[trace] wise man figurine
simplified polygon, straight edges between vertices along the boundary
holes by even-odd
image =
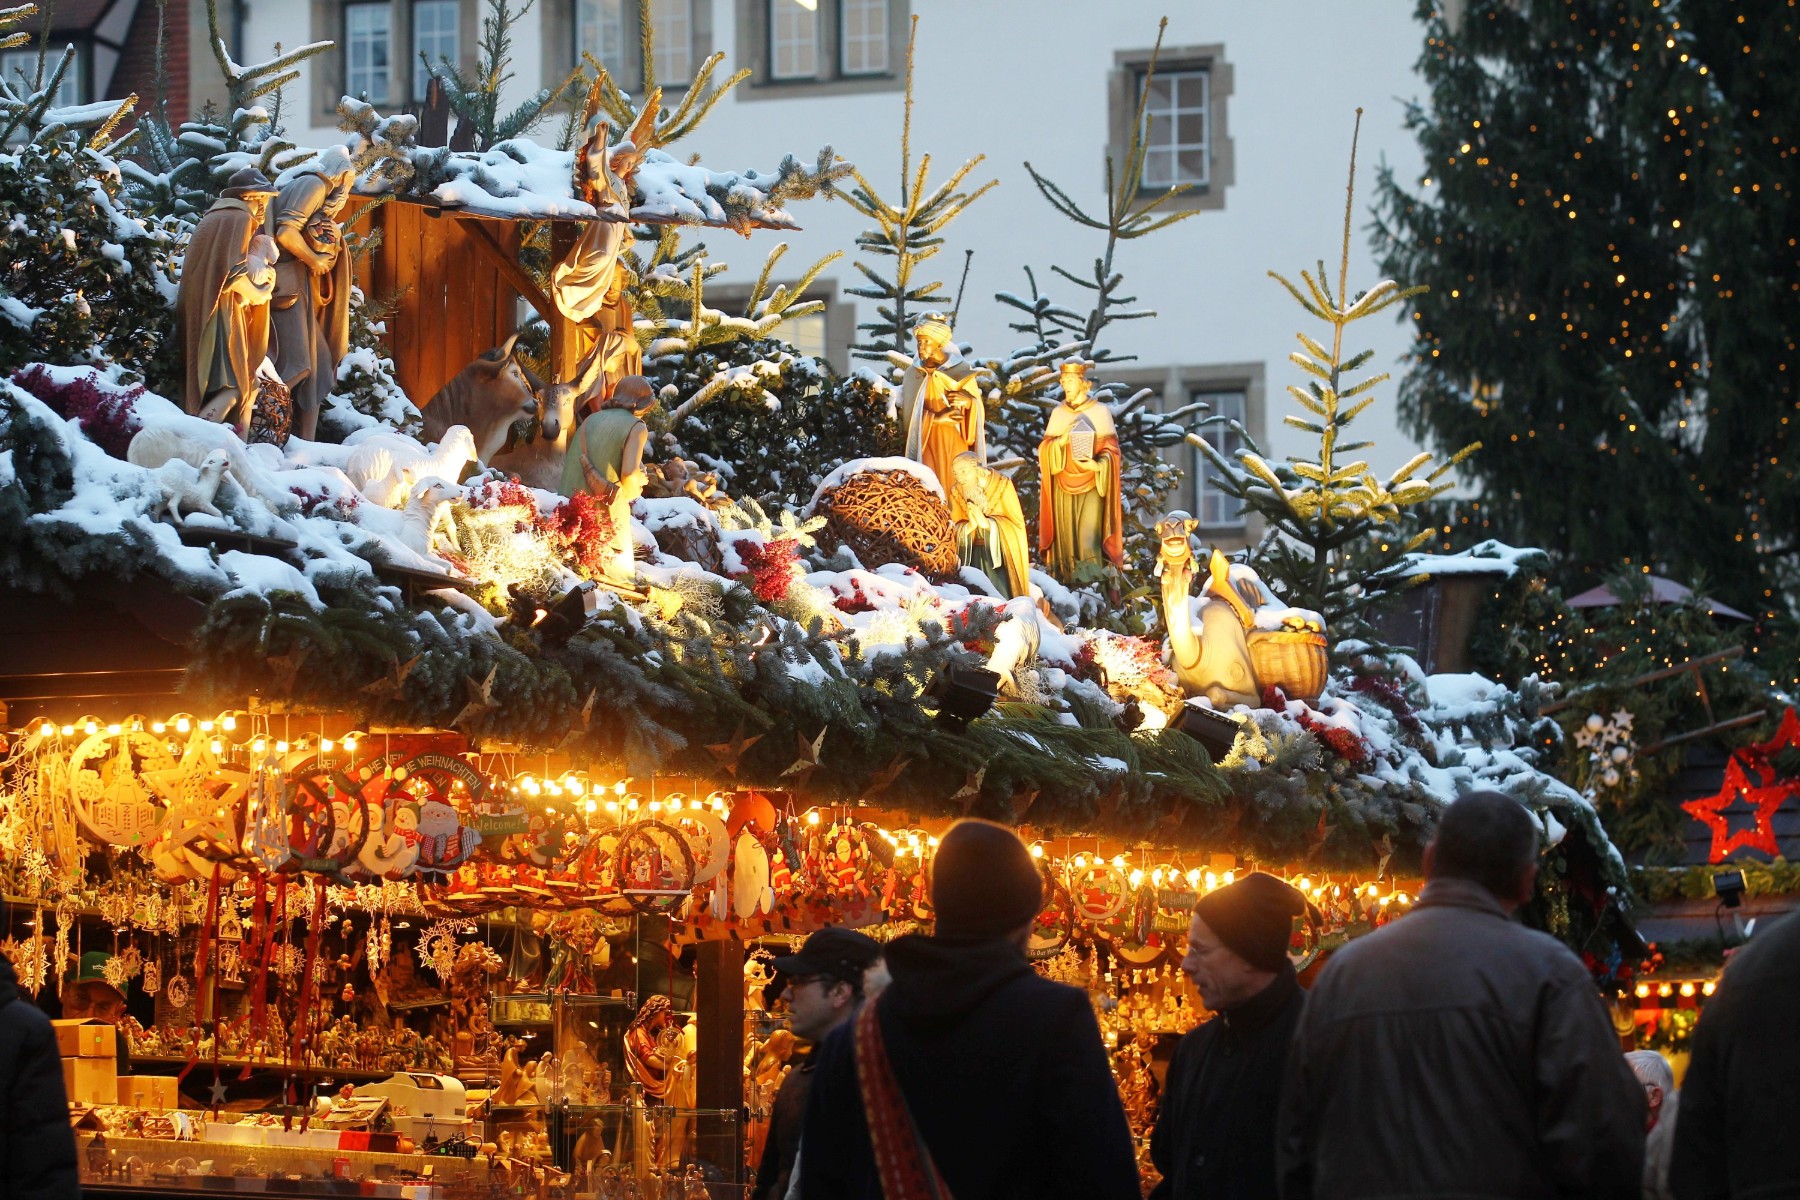
[[[961,501],[963,516],[953,522],[961,562],[985,574],[1003,597],[1012,598],[1029,595],[1029,541],[1021,505],[1013,482],[1000,472],[981,464],[972,452],[960,455],[954,460],[952,489]]]
[[[586,490],[607,506],[610,525],[609,544],[601,549],[606,574],[620,582],[630,582],[636,575],[634,548],[630,523],[630,503],[643,494],[647,477],[643,461],[649,431],[644,419],[656,402],[650,383],[640,375],[622,379],[604,408],[586,418],[568,444],[560,490],[569,497]]]
[[[357,172],[343,147],[331,147],[306,164],[282,187],[268,208],[267,231],[282,251],[271,308],[274,343],[274,367],[291,393],[294,434],[309,441],[315,437],[319,412],[336,381],[337,366],[348,350],[351,255],[345,251],[340,220]]]
[[[1094,398],[1087,375],[1091,363],[1073,358],[1061,364],[1060,376],[1063,398],[1051,414],[1038,450],[1040,477],[1039,544],[1051,574],[1068,585],[1093,577],[1092,571],[1108,561],[1116,568],[1123,568],[1122,454],[1111,411]]]
[[[906,433],[905,456],[928,467],[943,488],[953,521],[963,519],[963,503],[954,485],[953,466],[958,455],[972,452],[980,464],[986,463],[985,414],[978,381],[957,350],[950,325],[941,314],[930,314],[914,329],[918,354],[905,373],[902,391]]]
[[[260,170],[250,166],[233,173],[220,197],[200,220],[184,254],[176,304],[184,361],[183,403],[188,413],[235,425],[240,435],[246,434],[257,391],[257,373],[264,369],[270,338],[269,304],[276,285],[277,246],[262,231],[269,203],[276,190]]]
[[[575,359],[584,361],[591,352],[598,355],[599,376],[589,396],[582,397],[578,407],[602,408],[625,378],[642,375],[642,352],[635,335],[635,317],[629,289],[636,279],[621,257],[630,242],[629,227],[624,221],[602,219],[589,222],[581,235],[551,270],[551,298],[561,316],[573,326]],[[621,216],[631,210],[632,178],[642,154],[634,149],[609,150],[609,123],[600,119],[577,153],[576,180],[582,198],[606,214]],[[645,139],[647,130],[642,120],[627,136]],[[593,120],[595,99],[590,97],[588,119]]]

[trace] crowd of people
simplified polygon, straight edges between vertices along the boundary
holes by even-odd
[[[1202,897],[1192,915],[1183,967],[1214,1017],[1182,1038],[1169,1065],[1151,1146],[1157,1200],[1357,1200],[1389,1197],[1800,1200],[1800,1154],[1780,1135],[1800,1126],[1800,914],[1778,921],[1737,954],[1696,1030],[1690,1067],[1679,1093],[1669,1063],[1654,1051],[1624,1052],[1584,965],[1564,944],[1514,919],[1535,888],[1540,829],[1524,807],[1500,793],[1475,793],[1446,807],[1423,865],[1427,882],[1411,914],[1335,952],[1309,989],[1302,989],[1286,951],[1305,899],[1275,877],[1257,872]],[[930,881],[937,930],[880,946],[847,930],[821,930],[793,957],[779,961],[797,1032],[817,1046],[783,1088],[754,1200],[1136,1200],[1142,1193],[1128,1126],[1086,994],[1037,976],[1023,951],[1043,894],[1029,850],[1003,826],[964,820],[944,835]]]

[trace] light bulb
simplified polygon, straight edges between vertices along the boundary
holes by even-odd
[[[112,723],[108,725],[108,735],[116,736],[122,731],[122,726],[118,723]]]
[[[1639,999],[1648,998],[1651,993],[1650,985],[1645,983],[1641,983],[1636,986],[1635,993]]]
[[[1695,984],[1691,981],[1685,981],[1680,986],[1680,994],[1684,997],[1692,997],[1695,993]]]
[[[55,726],[48,722],[40,724],[39,731],[40,735],[44,737],[49,737],[55,733]]]
[[[185,733],[189,732],[192,726],[189,718],[184,716],[177,719],[176,724],[177,731],[181,733]]]
[[[287,754],[290,748],[288,741],[280,740],[276,744],[276,750],[278,754]]]
[[[98,723],[92,720],[88,720],[84,726],[84,732],[91,736],[98,732]]]
[[[210,741],[209,746],[210,752],[216,755],[222,753],[222,743],[219,739],[215,738]]]
[[[161,721],[156,721],[152,723],[152,731],[157,734],[161,734],[165,732],[167,727],[165,722]]]
[[[213,730],[214,722],[210,720],[202,720],[200,723],[200,730],[204,733],[209,733]]]
[[[65,725],[61,727],[61,734],[66,737],[71,736],[74,732],[74,727],[71,725]]]
[[[266,739],[258,737],[252,743],[253,752],[260,754],[266,750],[267,743]]]
[[[328,738],[322,738],[319,743],[319,748],[322,753],[329,753],[332,751],[334,744],[332,740]]]
[[[230,732],[236,728],[236,717],[227,714],[220,722],[223,729]]]
[[[588,814],[595,814],[598,810],[598,803],[592,799],[588,799],[583,807]]]
[[[807,824],[817,826],[820,822],[820,814],[815,810],[811,810],[806,815]]]
[[[1042,859],[1044,852],[1041,845],[1033,844],[1030,848],[1030,853],[1034,859]]]

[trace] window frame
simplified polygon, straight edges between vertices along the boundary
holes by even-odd
[[[831,0],[838,14],[837,29],[837,70],[839,78],[850,79],[885,76],[893,72],[892,0]],[[851,44],[847,18],[847,9],[851,4],[880,5],[884,20],[876,28],[886,25],[881,34],[881,44],[883,51],[883,65],[879,68],[852,69],[847,60]]]
[[[1199,529],[1209,531],[1243,531],[1249,514],[1246,506],[1215,487],[1209,489],[1207,481],[1212,465],[1198,447],[1190,446],[1189,465],[1194,516],[1199,522]],[[1249,393],[1247,387],[1202,381],[1186,383],[1186,403],[1207,402],[1212,408],[1202,420],[1231,416],[1219,411],[1216,398],[1234,397],[1239,409],[1237,421],[1249,429]],[[1234,432],[1229,433],[1231,444],[1226,444],[1227,428],[1217,425],[1209,425],[1200,430],[1223,456],[1229,458],[1245,445]],[[1212,518],[1208,512],[1208,501],[1217,498],[1237,505],[1238,512],[1222,519]]]
[[[809,10],[798,0],[763,0],[768,17],[767,26],[766,49],[769,80],[781,83],[794,83],[817,79],[820,71],[822,24],[817,3]],[[811,29],[811,70],[781,73],[778,68],[781,44],[778,35],[778,9],[784,5],[809,14]],[[804,39],[796,39],[786,44],[794,46],[805,45]]]
[[[355,49],[352,24],[353,15],[359,10],[380,14],[385,23],[386,61],[382,70],[382,90],[379,96],[371,94],[367,97],[369,103],[378,106],[385,106],[392,103],[395,33],[393,5],[389,0],[351,0],[343,5],[340,21],[342,32],[341,77],[341,92],[345,95],[356,96],[360,93],[351,85],[356,69],[352,66]],[[376,72],[372,66],[365,69],[365,73],[373,76]]]
[[[886,23],[887,66],[885,71],[849,74],[843,70],[843,0],[820,0],[816,13],[816,73],[808,76],[776,77],[773,72],[773,0],[736,0],[736,61],[750,67],[753,77],[733,93],[738,101],[751,101],[860,94],[904,90],[904,49],[913,0],[886,0]]]
[[[1149,142],[1146,131],[1146,167],[1141,190],[1155,193],[1186,182],[1199,189],[1210,185],[1212,145],[1210,90],[1210,66],[1190,66],[1180,70],[1158,71],[1155,79],[1170,83],[1171,106],[1167,111],[1171,139],[1165,144]],[[1174,178],[1153,180],[1149,173],[1150,157],[1160,151],[1169,154]],[[1198,114],[1201,126],[1201,140],[1197,144],[1182,141],[1180,129],[1182,117]],[[1201,157],[1201,177],[1196,179],[1180,179],[1182,156],[1197,149]],[[1196,107],[1183,107],[1184,81],[1201,80],[1202,102]],[[1134,90],[1141,92],[1146,84],[1147,71],[1137,70],[1134,80]],[[1159,113],[1146,105],[1145,124],[1152,129]]]
[[[65,45],[74,45],[75,57],[59,86],[58,96],[53,102],[53,107],[70,107],[87,103],[83,98],[87,93],[86,66],[89,57],[87,43],[70,38],[64,41]],[[29,43],[0,52],[0,76],[20,87],[28,85],[18,83],[20,73],[6,63],[10,60],[16,60],[24,64],[24,74],[27,79],[36,77],[40,56],[40,49],[35,43]],[[44,71],[49,74],[61,60],[62,50],[60,46],[41,54]],[[73,97],[64,100],[63,95]]]
[[[656,70],[656,83],[666,91],[685,90],[691,83],[704,56],[696,56],[694,43],[698,24],[698,0],[651,0],[651,15],[653,23],[658,23],[657,9],[659,4],[679,5],[683,9],[681,21],[684,32],[682,52],[687,67],[679,80],[674,79],[675,72],[664,72],[659,66]],[[656,58],[662,58],[666,49],[666,41],[659,36],[654,51]],[[643,64],[639,63],[639,72],[642,79]]]
[[[440,51],[430,61],[435,62],[444,57],[448,57],[452,63],[460,66],[462,53],[463,0],[409,0],[409,45],[408,60],[411,65],[412,102],[419,105],[425,101],[431,78],[425,64],[419,60],[422,52],[419,19],[421,10],[430,7],[441,13],[447,11],[453,16],[449,32],[450,52],[447,56]],[[441,40],[445,35],[440,28],[434,35],[434,40]]]
[[[575,0],[572,6],[575,54],[577,62],[583,61],[583,54],[591,53],[614,77],[614,81],[623,87],[631,82],[623,77],[639,70],[634,60],[636,48],[630,36],[631,17],[635,12],[635,6],[628,4],[628,0],[591,0],[601,14],[600,24],[603,29],[605,24],[604,10],[609,6],[617,10],[619,45],[617,63],[608,62],[603,51],[588,51],[584,35],[583,10],[586,0]]]
[[[1157,77],[1204,72],[1206,77],[1206,183],[1190,185],[1186,191],[1164,202],[1164,211],[1223,210],[1228,190],[1235,184],[1235,156],[1229,120],[1229,101],[1234,89],[1234,69],[1221,44],[1167,48],[1156,57]],[[1152,50],[1146,48],[1116,51],[1108,89],[1109,119],[1109,152],[1116,167],[1124,167]],[[1145,198],[1161,195],[1174,185],[1145,182],[1141,183],[1139,195]]]

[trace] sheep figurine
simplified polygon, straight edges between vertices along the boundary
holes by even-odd
[[[369,502],[388,508],[405,507],[417,483],[429,477],[456,481],[476,456],[475,436],[465,425],[449,427],[435,447],[427,451],[411,438],[390,432],[367,432],[349,439],[354,446],[344,469],[351,481]]]
[[[1018,695],[1016,672],[1034,664],[1039,651],[1041,634],[1036,603],[1030,596],[1021,596],[1008,601],[1003,609],[1005,615],[995,634],[995,647],[987,661],[987,668],[1001,677],[1004,689],[1010,694]]]
[[[184,416],[177,422],[147,426],[134,436],[127,450],[126,460],[134,465],[155,470],[173,461],[181,461],[197,469],[214,453],[226,455],[229,473],[247,493],[257,497],[277,512],[293,508],[296,500],[280,483],[249,454],[245,446],[227,426]]]
[[[151,511],[156,517],[166,516],[175,524],[185,524],[187,512],[202,512],[223,520],[223,513],[213,504],[231,460],[228,453],[221,448],[206,452],[198,468],[179,458],[172,458],[149,471],[159,497]]]

